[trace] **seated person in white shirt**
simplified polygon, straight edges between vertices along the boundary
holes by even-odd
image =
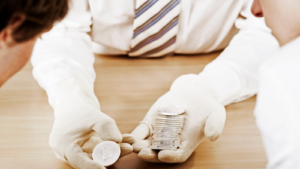
[[[94,83],[96,75],[93,67],[94,61],[94,54],[125,55],[130,54],[135,24],[135,8],[149,1],[143,0],[73,0],[66,18],[38,40],[32,57],[33,71],[34,76],[42,88],[46,90],[51,105],[54,109],[55,120],[50,137],[50,144],[57,157],[67,162],[74,167],[79,169],[92,168],[104,168],[91,159],[90,155],[94,147],[103,140],[111,140],[117,142],[133,142],[133,150],[139,153],[139,157],[146,161],[176,163],[185,161],[205,137],[212,141],[216,140],[222,132],[226,118],[225,105],[246,99],[256,94],[258,89],[257,70],[259,64],[270,57],[261,53],[279,47],[276,40],[262,18],[255,18],[250,11],[252,1],[246,0],[234,0],[230,1],[218,0],[182,0],[180,5],[176,8],[179,12],[178,30],[174,50],[174,54],[189,54],[206,53],[226,48],[217,59],[205,67],[204,71],[197,75],[184,75],[175,80],[169,92],[162,96],[150,109],[143,121],[153,125],[152,115],[160,105],[172,104],[184,107],[187,113],[186,124],[182,133],[183,137],[182,146],[176,151],[162,151],[157,153],[146,147],[150,144],[146,139],[149,135],[149,127],[144,123],[140,125],[129,135],[122,136],[116,125],[115,121],[102,112],[97,98],[94,93]],[[132,152],[132,147],[127,143],[121,143],[122,155]],[[91,30],[93,24],[91,38],[88,34]],[[162,3],[166,1],[156,1]]]
[[[299,77],[300,69],[300,10],[299,12],[300,1],[288,0],[255,0],[252,10],[255,15],[265,17],[266,23],[272,30],[273,35],[276,37],[281,47],[280,49],[275,51],[272,57],[262,64],[259,69],[259,87],[256,107],[254,112],[257,120],[257,124],[260,130],[268,159],[267,169],[293,169],[300,168],[300,127],[299,123],[300,115],[300,75]]]

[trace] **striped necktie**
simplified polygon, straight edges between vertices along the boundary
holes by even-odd
[[[135,17],[133,26],[134,32],[133,38],[131,42],[131,51],[129,52],[129,56],[134,57],[160,57],[174,54],[176,38],[178,31],[178,23],[180,11],[180,0],[136,0],[136,4]]]

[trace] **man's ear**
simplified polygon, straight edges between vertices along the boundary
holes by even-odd
[[[3,43],[3,42],[7,44],[11,44],[11,43],[15,42],[13,38],[13,31],[19,26],[23,23],[26,18],[25,15],[19,14],[20,15],[13,16],[7,27],[5,27],[2,31],[1,29],[0,36],[0,42]],[[1,48],[1,43],[0,46]]]

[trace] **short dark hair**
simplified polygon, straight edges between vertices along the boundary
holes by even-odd
[[[67,13],[69,8],[68,5],[68,0],[0,0],[0,32],[5,28],[12,23],[16,16],[20,15],[24,15],[25,19],[18,27],[14,29],[13,33],[13,37],[16,42],[23,42],[29,40],[46,30],[51,28],[55,22],[63,19]]]

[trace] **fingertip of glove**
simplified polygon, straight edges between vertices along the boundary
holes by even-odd
[[[139,153],[142,149],[142,148],[133,144],[133,152],[135,153]]]
[[[121,133],[118,127],[117,126],[115,121],[111,118],[107,116],[107,118],[105,119],[103,119],[103,121],[96,124],[93,128],[96,132],[101,138],[104,141],[113,141],[119,143],[121,143],[123,138]]]
[[[156,152],[153,150],[149,148],[145,148],[143,149],[142,149],[138,155],[138,156],[141,160],[149,162],[160,163],[160,161],[158,159],[157,152]]]
[[[90,165],[91,166],[86,168],[95,169],[105,169],[107,168],[95,162],[94,163]]]
[[[178,149],[177,151],[167,150],[163,150],[158,153],[158,159],[163,162],[168,163],[181,163],[186,161],[186,157],[185,159],[182,152],[178,152]]]
[[[130,144],[126,143],[122,143],[120,144],[121,152],[120,158],[129,154],[133,152],[133,148]]]
[[[96,162],[92,160],[92,157],[90,160],[90,156],[89,154],[87,155],[89,159],[88,160],[78,159],[77,159],[75,163],[73,160],[73,163],[71,163],[72,166],[76,168],[81,168],[96,169],[105,169],[107,168],[103,166]]]
[[[132,143],[133,151],[133,152],[138,153],[143,149],[149,147],[149,140],[143,140],[139,141],[136,141],[133,145]]]
[[[136,142],[135,136],[131,134],[123,134],[123,138],[122,141],[123,143],[127,143],[132,144]]]
[[[218,139],[222,132],[222,127],[218,125],[214,125],[210,124],[211,125],[206,125],[204,133],[205,133],[206,138],[210,141],[216,141]]]
[[[120,146],[121,150],[124,151],[122,150],[131,151],[132,153],[133,149],[133,148],[130,144],[126,143],[121,143]]]
[[[121,143],[123,138],[121,134],[119,132],[115,132],[111,131],[113,132],[105,132],[107,133],[103,132],[101,135],[101,139],[104,141],[113,141],[117,143]]]
[[[92,160],[91,163],[89,163],[88,165],[84,166],[89,169],[107,169],[107,168]]]

